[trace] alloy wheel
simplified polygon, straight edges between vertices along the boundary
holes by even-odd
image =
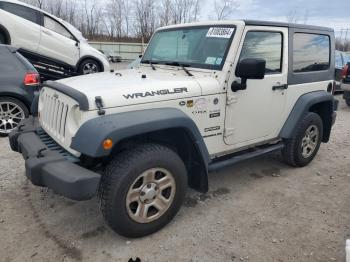
[[[134,181],[127,194],[126,201],[127,211],[130,218],[139,223],[149,223],[161,217],[170,207],[174,199],[176,189],[176,185],[174,177],[168,170],[161,168],[152,168],[144,172]]]
[[[14,103],[10,102],[0,102],[0,133],[7,134],[9,134],[13,129],[17,127],[21,120],[25,119],[25,114],[22,108],[18,105]]]
[[[86,63],[85,65],[84,63],[83,69],[83,73],[84,75],[89,74],[97,73],[98,71],[98,66],[96,64],[92,63]]]
[[[304,136],[302,140],[301,148],[302,150],[302,155],[304,158],[308,158],[309,157],[313,154],[317,147],[319,138],[319,131],[317,126],[315,125],[311,125],[311,126],[307,128]]]

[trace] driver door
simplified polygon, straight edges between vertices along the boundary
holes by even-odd
[[[286,94],[289,90],[282,87],[287,84],[288,64],[288,28],[253,26],[246,26],[235,63],[236,67],[238,62],[247,58],[258,58],[266,60],[266,69],[265,78],[260,80],[247,80],[247,89],[233,92],[229,86],[227,94],[228,97],[227,102],[224,139],[226,144],[232,145],[236,148],[248,146],[277,137],[282,126],[281,124],[286,103]],[[242,81],[233,74],[230,79],[229,83]]]

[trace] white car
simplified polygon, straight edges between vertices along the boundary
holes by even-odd
[[[8,44],[20,48],[20,52],[31,61],[40,62],[58,67],[81,74],[87,74],[105,71],[109,71],[109,63],[105,56],[97,50],[88,44],[87,40],[83,37],[80,31],[70,24],[42,10],[27,4],[14,0],[0,0],[0,44]]]

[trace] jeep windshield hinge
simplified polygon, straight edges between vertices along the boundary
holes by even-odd
[[[236,96],[227,96],[226,105],[229,105],[237,102],[238,100]]]
[[[98,115],[105,115],[105,110],[103,110],[103,102],[101,96],[96,96],[95,98],[95,102],[96,106],[98,109]]]
[[[233,135],[234,135],[234,130],[236,129],[232,128],[225,128],[224,131],[224,138],[227,138]]]

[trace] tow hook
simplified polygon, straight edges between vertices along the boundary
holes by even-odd
[[[37,158],[43,158],[44,156],[42,153],[48,149],[45,148],[43,148],[39,150],[37,156]]]
[[[103,108],[103,102],[101,96],[96,96],[95,98],[95,102],[96,106],[98,109],[98,115],[105,115],[105,110],[101,109]]]

